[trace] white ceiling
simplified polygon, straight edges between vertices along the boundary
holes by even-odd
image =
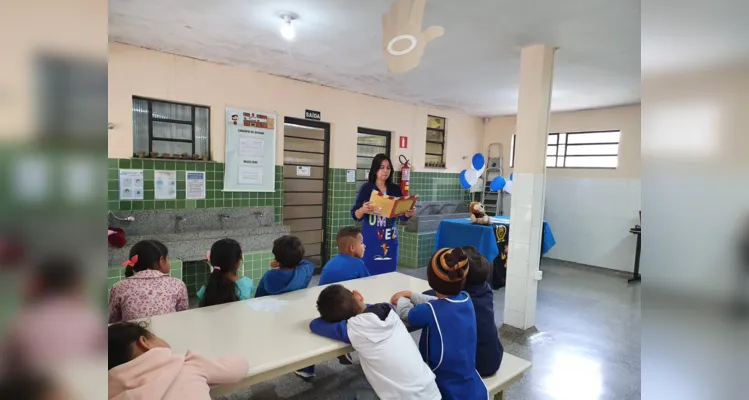
[[[640,1],[633,0],[428,0],[423,26],[442,25],[446,35],[429,43],[420,66],[402,75],[389,75],[381,51],[381,18],[392,2],[387,0],[109,0],[109,22],[110,40],[216,62],[238,65],[272,74],[404,102],[454,109],[476,116],[508,115],[516,112],[520,48],[527,44],[544,43],[559,47],[556,55],[552,111],[576,110],[638,103],[640,99]],[[298,36],[291,43],[279,35],[281,20],[277,14],[290,11],[300,15],[295,24]]]

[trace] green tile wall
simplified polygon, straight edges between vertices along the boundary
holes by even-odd
[[[418,268],[427,266],[434,249],[434,243],[436,232],[422,233],[408,232],[403,228],[399,228],[399,265],[410,268]]]
[[[208,276],[208,270],[207,263],[203,261],[184,262],[180,260],[170,260],[170,276],[183,280],[187,287],[189,296],[194,297],[199,289],[206,283]],[[258,251],[244,254],[244,262],[238,272],[240,276],[245,276],[250,277],[253,281],[255,288],[266,271],[270,269],[270,264],[273,258],[273,254],[269,251]],[[112,286],[124,278],[124,268],[114,268],[110,267],[108,270],[108,291],[111,291]]]
[[[209,208],[236,207],[274,206],[275,223],[282,223],[283,185],[283,166],[275,166],[275,192],[271,193],[249,192],[223,192],[224,164],[215,162],[170,160],[108,159],[108,209],[113,211],[150,210],[163,210]],[[118,180],[120,168],[125,169],[144,169],[144,200],[124,201],[119,201],[119,184]],[[176,200],[154,200],[154,170],[174,170],[179,171],[177,175],[177,187],[178,191]],[[206,200],[185,200],[185,174],[180,171],[206,171]]]
[[[419,196],[419,201],[470,201],[470,195],[469,191],[463,188],[459,182],[459,174],[455,173],[429,172],[421,172],[415,171],[411,173],[411,193]]]

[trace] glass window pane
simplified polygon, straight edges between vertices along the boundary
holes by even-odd
[[[205,160],[210,159],[209,148],[210,114],[210,109],[205,107],[195,107],[195,153],[201,156]]]
[[[571,133],[567,135],[567,143],[619,143],[620,139],[620,131],[614,131],[612,132],[600,132],[578,133]]]
[[[156,101],[152,101],[152,113],[153,117],[157,118],[177,120],[189,122],[192,121],[192,106],[170,103]]]
[[[183,124],[157,121],[153,121],[153,139],[162,138],[188,140],[192,140],[192,126]]]
[[[443,166],[443,160],[441,156],[426,155],[425,162],[425,166],[428,167],[436,167]]]
[[[387,147],[379,147],[369,146],[357,145],[357,156],[364,156],[373,157],[377,155],[377,154],[386,153]]]
[[[618,144],[607,144],[605,145],[569,145],[567,148],[567,155],[618,155]]]
[[[148,122],[148,101],[143,99],[133,99],[133,104],[132,108],[133,116],[133,144],[134,154],[138,154],[140,152],[147,156],[149,151],[148,134],[149,127]]]
[[[559,146],[547,146],[547,150],[546,155],[549,156],[556,156],[557,148]]]
[[[548,137],[547,144],[550,145],[556,145],[558,142],[558,134],[549,134]]]
[[[546,166],[549,167],[554,167],[556,164],[556,157],[552,156],[553,157],[548,157],[547,155],[546,160]]]
[[[371,166],[372,162],[372,157],[357,157],[357,168],[360,168],[365,169],[368,171]]]
[[[565,167],[595,168],[616,168],[618,164],[618,156],[581,156],[579,157],[567,157]]]
[[[556,158],[556,166],[559,167],[564,167],[565,157],[562,157],[560,156]]]
[[[566,141],[567,134],[559,134],[558,136],[558,140],[559,144],[564,144]]]
[[[168,142],[156,140],[154,139],[152,142],[152,147],[153,151],[159,153],[160,157],[167,153],[173,157],[176,155],[182,156],[186,155],[191,158],[193,153],[192,152],[192,143],[176,142]]]
[[[375,145],[376,146],[387,147],[387,137],[378,135],[372,135],[368,134],[358,133],[357,142],[359,144]]]
[[[439,131],[429,130],[428,128],[427,133],[427,141],[436,142],[443,142],[444,140],[444,136],[443,132]]]
[[[565,154],[565,146],[561,146],[561,144],[558,148],[558,153],[556,154],[560,157],[564,156]]]
[[[442,144],[434,143],[426,143],[426,153],[431,154],[436,154],[441,155],[443,150],[443,146]]]
[[[444,130],[445,128],[445,119],[440,117],[430,116],[428,116],[428,120],[427,127],[430,128],[440,129]]]

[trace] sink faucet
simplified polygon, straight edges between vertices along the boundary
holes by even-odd
[[[228,219],[230,218],[229,215],[221,213],[220,215],[219,213],[219,218],[224,219]]]
[[[186,218],[183,216],[177,216],[176,219],[177,221],[182,222],[186,221]]]

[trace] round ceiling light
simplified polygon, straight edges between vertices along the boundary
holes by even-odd
[[[283,38],[290,41],[294,39],[296,35],[294,27],[291,23],[298,18],[295,14],[284,14],[280,16],[283,20],[283,24],[281,26],[280,31]]]
[[[414,50],[417,44],[417,39],[412,35],[399,35],[390,40],[387,46],[387,52],[394,56],[399,56],[407,54]],[[394,44],[402,40],[407,40],[410,42],[409,46],[402,50],[394,50]]]

